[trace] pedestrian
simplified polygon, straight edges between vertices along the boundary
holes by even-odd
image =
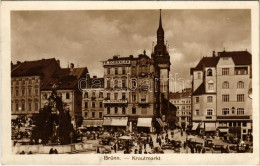
[[[183,130],[181,128],[181,136],[183,136]]]
[[[142,154],[142,149],[140,147],[139,152],[139,154]]]
[[[58,154],[58,152],[56,148],[54,151],[54,154]]]
[[[202,153],[205,153],[206,151],[204,147],[202,150]]]
[[[194,148],[196,153],[198,152],[197,146],[195,144]]]
[[[144,154],[147,154],[147,151],[145,149]]]
[[[53,154],[54,152],[53,148],[51,148],[49,152],[49,154]]]
[[[101,153],[100,152],[99,147],[97,147],[97,154]]]
[[[161,140],[161,139],[159,137],[158,141],[160,148],[162,143]]]
[[[138,151],[136,148],[134,152],[136,155]]]
[[[117,151],[116,146],[116,142],[113,147],[114,149],[115,154],[116,153],[116,149]]]

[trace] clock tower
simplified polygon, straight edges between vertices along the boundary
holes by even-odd
[[[164,94],[164,99],[169,100],[169,77],[170,65],[171,65],[170,61],[170,57],[168,52],[167,47],[164,42],[164,31],[162,26],[161,11],[160,9],[160,11],[159,26],[157,32],[157,42],[156,46],[155,46],[151,56],[157,65],[160,71],[160,93]]]

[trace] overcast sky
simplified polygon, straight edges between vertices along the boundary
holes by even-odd
[[[91,11],[16,11],[11,13],[11,50],[12,60],[15,64],[16,61],[35,60],[45,58],[55,58],[60,60],[62,67],[67,67],[68,62],[74,63],[76,67],[88,67],[91,76],[96,75],[102,77],[103,73],[102,61],[106,60],[116,54],[123,56],[127,56],[132,55],[136,56],[145,50],[150,57],[152,46],[152,42],[156,42],[156,32],[158,27],[159,17],[159,10],[131,10],[97,11],[93,10]],[[247,50],[251,53],[251,25],[250,10],[162,10],[162,21],[165,34],[165,40],[170,44],[169,51],[171,58],[171,74],[178,73],[178,78],[183,78],[189,82],[190,78],[189,71],[191,67],[195,67],[202,56],[211,56],[213,50],[218,51],[232,51]]]

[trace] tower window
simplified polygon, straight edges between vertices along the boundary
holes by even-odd
[[[212,76],[212,69],[208,69],[207,72],[207,76]]]

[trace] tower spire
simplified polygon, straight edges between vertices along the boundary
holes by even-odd
[[[161,8],[160,10],[160,15],[159,24],[159,28],[162,28],[162,24],[161,15]]]

